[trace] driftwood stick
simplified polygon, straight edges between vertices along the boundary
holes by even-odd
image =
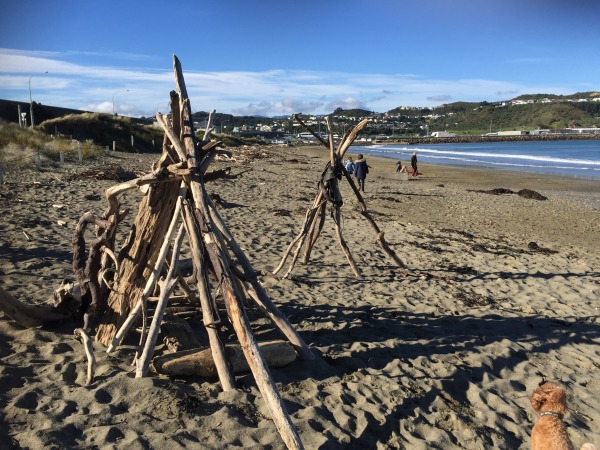
[[[224,390],[233,389],[235,381],[227,363],[223,347],[218,335],[217,328],[219,322],[217,310],[213,303],[208,282],[208,268],[205,262],[210,260],[206,255],[208,243],[205,245],[204,239],[210,239],[208,235],[204,234],[205,230],[202,222],[196,222],[196,216],[189,207],[186,222],[190,238],[195,255],[193,256],[196,275],[203,312],[204,323],[207,328],[213,354],[219,365],[220,380]],[[177,92],[181,102],[181,134],[184,147],[186,152],[187,164],[190,169],[197,171],[200,164],[197,145],[191,117],[191,109],[180,62],[174,54],[173,59],[174,73]],[[189,183],[195,209],[205,203],[203,185],[198,180],[190,179]],[[208,139],[210,136],[210,125],[213,119],[213,111],[208,118],[208,127],[205,134]]]
[[[96,363],[95,356],[93,350],[93,345],[92,340],[83,328],[78,328],[73,331],[77,339],[82,341],[85,351],[87,359],[87,368],[86,385],[89,385],[93,381]]]
[[[181,270],[182,269],[178,269],[178,284],[181,290],[183,290],[184,294],[183,298],[185,298],[186,299],[188,303],[195,304],[194,300],[195,296],[184,276],[182,275]]]
[[[320,208],[323,196],[322,192],[318,193],[312,207],[307,210],[302,228],[300,232],[296,237],[288,246],[278,266],[272,271],[273,275],[276,275],[283,267],[290,253],[294,246],[300,242],[300,246],[301,246],[311,226],[315,216],[319,208]]]
[[[225,392],[235,388],[235,380],[227,362],[224,346],[219,336],[218,329],[220,322],[217,311],[213,307],[208,279],[207,260],[206,252],[199,229],[189,201],[184,203],[183,213],[184,221],[190,242],[190,247],[193,249],[192,254],[195,275],[201,307],[203,312],[202,319],[208,335],[210,347],[217,372],[222,387]]]
[[[171,119],[172,127],[176,135],[179,136],[181,131],[181,123],[180,112],[181,106],[180,97],[177,91],[173,90],[170,91]]]
[[[188,173],[184,170],[182,170],[181,162],[164,167],[160,166],[151,173],[135,179],[127,181],[111,187],[106,190],[105,193],[109,205],[109,209],[105,214],[106,217],[117,213],[120,205],[118,197],[122,193],[135,188],[162,182],[172,181],[175,179],[180,179]]]
[[[186,154],[184,149],[175,131],[172,126],[168,123],[166,119],[161,113],[157,113],[156,118],[159,123],[163,129],[166,135],[169,139],[181,161],[184,162],[186,161]]]
[[[287,279],[295,266],[301,250],[301,248],[305,241],[308,233],[304,233],[298,243],[295,250],[291,261],[287,271],[286,272],[283,276],[284,279]]]
[[[100,282],[100,273],[102,265],[102,254],[101,250],[112,238],[115,232],[118,219],[116,215],[112,215],[106,220],[101,219],[95,215],[88,212],[81,217],[73,233],[72,243],[73,247],[73,267],[76,277],[81,289],[82,299],[82,305],[84,313],[84,329],[89,332],[95,326],[100,314],[105,310],[106,300],[102,293]],[[104,230],[90,245],[89,255],[86,262],[85,253],[85,242],[84,233],[88,224],[94,224]]]
[[[268,316],[279,328],[288,339],[303,360],[314,360],[314,355],[308,346],[289,322],[287,318],[277,307],[272,301],[262,286],[258,281],[256,276],[256,272],[218,212],[214,204],[209,199],[210,212],[213,222],[242,267],[244,274],[248,281],[245,282],[246,288],[250,296]]]
[[[198,222],[203,234],[205,247],[213,269],[217,283],[222,290],[224,299],[230,313],[230,318],[258,387],[270,412],[276,426],[284,442],[289,449],[302,449],[303,447],[298,434],[293,425],[280,395],[261,354],[256,340],[252,332],[239,295],[232,280],[232,274],[227,262],[224,252],[214,234],[208,209],[208,197],[203,184],[197,182],[192,179],[190,185]],[[187,134],[184,143],[188,156],[188,167],[197,169],[196,148],[193,138],[193,133]],[[176,83],[179,96],[183,99],[187,99],[187,94],[179,60],[174,56],[174,70]],[[187,101],[185,119],[189,120],[191,116],[191,110]]]
[[[356,125],[347,135],[344,140],[341,141],[339,146],[337,150],[337,154],[342,159],[348,149],[352,144],[362,129],[370,122],[369,119],[364,119]]]
[[[157,373],[173,376],[188,376],[197,375],[213,379],[217,374],[215,366],[210,349],[198,349],[193,349],[180,351],[155,358],[152,364]],[[283,367],[296,360],[296,354],[289,343],[282,341],[259,342],[260,349],[269,367]],[[234,373],[248,372],[250,369],[240,346],[233,344],[228,344],[225,349]]]
[[[195,206],[197,210],[197,217],[203,232],[206,249],[216,276],[217,284],[221,287],[224,299],[228,307],[231,322],[241,345],[258,387],[270,412],[276,426],[289,449],[299,449],[303,448],[302,444],[269,371],[268,367],[261,353],[244,309],[240,295],[235,286],[232,273],[223,250],[220,246],[212,228],[208,208],[208,195],[203,186],[199,185],[201,196],[194,195]]]
[[[161,286],[161,291],[159,301],[157,305],[144,347],[144,349],[137,363],[136,374],[136,378],[144,377],[147,373],[154,350],[160,329],[160,325],[164,316],[164,312],[168,304],[168,299],[177,282],[176,269],[184,234],[184,226],[182,223],[173,244],[173,252],[170,269],[164,281]],[[179,210],[174,217],[179,217]]]
[[[332,132],[330,119],[328,115],[325,118],[326,124],[328,131],[329,143],[328,147],[330,151],[330,163],[332,168],[335,167],[336,161],[336,152],[334,146],[333,136]]]
[[[206,126],[204,136],[202,142],[203,145],[209,143],[210,139],[210,137],[212,134],[214,130],[213,125],[212,126],[213,121],[216,111],[214,108],[209,114],[206,124]],[[208,150],[206,149],[202,148],[204,149],[202,150]]]
[[[382,232],[376,223],[369,213],[364,199],[349,173],[344,168],[343,172],[347,180],[355,194],[361,207],[361,214],[371,225],[377,234],[377,243],[390,258],[392,258],[397,265],[402,268],[408,268],[405,264],[389,246],[385,240],[383,230]]]
[[[175,207],[171,221],[157,257],[157,263],[150,275],[140,298],[141,303],[142,321],[142,327],[138,349],[136,353],[135,360],[139,358],[142,353],[146,339],[146,315],[147,299],[153,291],[157,281],[162,271],[163,264],[166,259],[172,237],[179,219],[179,214],[181,210],[182,203],[187,194],[187,189],[184,183],[181,182],[178,200]],[[173,248],[173,254],[180,249]],[[159,305],[161,296],[164,289],[161,288],[161,293],[159,299]],[[168,295],[166,300],[168,303]]]
[[[318,221],[313,222],[309,235],[309,239],[306,244],[303,262],[305,265],[309,262],[312,250],[323,228],[325,222],[326,216],[326,203],[322,203],[318,212]]]
[[[116,349],[121,343],[128,332],[132,325],[137,319],[139,315],[142,310],[143,303],[141,299],[140,299],[133,309],[131,309],[128,316],[119,329],[113,338],[112,341],[105,351],[108,353],[110,353]]]
[[[304,128],[309,132],[323,145],[327,148],[329,148],[329,145],[317,134],[307,125],[303,122],[301,118],[296,114],[295,114],[291,117],[294,119]]]
[[[224,390],[229,390],[235,388],[235,380],[228,366],[222,342],[219,338],[217,327],[219,323],[218,314],[215,305],[214,309],[208,281],[208,268],[206,262],[210,260],[206,256],[207,251],[203,238],[209,239],[208,235],[200,234],[205,231],[202,222],[197,221],[190,205],[185,207],[185,221],[193,251],[193,258],[201,304],[203,309],[203,320],[208,333],[213,355],[218,366],[220,380]],[[193,123],[191,119],[191,109],[179,60],[174,54],[173,59],[175,80],[178,96],[181,100],[181,130],[188,168],[197,171],[199,164],[197,146],[194,138]],[[192,177],[189,182],[195,209],[205,202],[202,184]],[[211,111],[208,122],[212,122],[213,115]],[[210,135],[210,126],[205,134]]]
[[[347,244],[342,234],[341,227],[341,217],[340,208],[336,205],[334,213],[334,220],[337,238],[347,259],[348,262],[357,278],[361,278],[361,274],[354,260]]]

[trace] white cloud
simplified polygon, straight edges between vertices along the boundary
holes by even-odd
[[[458,101],[506,100],[503,95],[514,92],[529,93],[546,92],[560,94],[573,93],[572,88],[557,86],[528,86],[509,81],[477,79],[441,80],[422,78],[414,74],[376,74],[290,70],[211,72],[186,71],[184,66],[185,82],[194,111],[215,109],[224,113],[265,115],[269,116],[297,113],[330,113],[336,108],[360,108],[380,112],[384,112],[399,106],[436,106],[449,100]],[[85,65],[65,61],[74,58],[75,53],[29,52],[0,48],[0,99],[28,100],[28,80],[33,75],[34,99],[42,103],[78,109],[111,112],[113,95],[117,92],[129,89],[126,99],[119,95],[115,109],[122,114],[151,116],[159,109],[164,110],[169,98],[169,92],[175,88],[171,68],[157,69]]]

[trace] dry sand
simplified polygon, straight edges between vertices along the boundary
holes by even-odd
[[[300,228],[328,155],[322,151],[308,148],[265,148],[252,152],[257,157],[229,163],[240,177],[207,185],[225,201],[221,213],[257,270],[268,293],[316,353],[316,360],[271,370],[306,449],[455,449],[526,449],[535,418],[527,397],[543,378],[565,385],[571,412],[566,419],[576,448],[584,442],[600,443],[600,346],[600,183],[468,168],[421,165],[422,177],[401,182],[393,172],[395,161],[370,158],[365,197],[370,211],[393,248],[410,268],[442,277],[403,276],[376,245],[374,231],[360,215],[354,195],[344,183],[343,230],[364,279],[355,279],[336,240],[330,217],[307,266],[298,264],[288,280],[269,275]],[[109,449],[242,448],[284,448],[251,375],[238,375],[239,390],[223,394],[217,382],[196,377],[174,380],[159,375],[135,380],[130,363],[136,339],[131,339],[110,356],[97,344],[97,380],[85,387],[85,357],[80,344],[72,337],[73,323],[54,329],[25,329],[0,313],[0,447],[40,449],[89,448]],[[72,277],[70,234],[84,211],[103,212],[103,191],[115,181],[70,178],[100,164],[113,163],[147,173],[155,156],[123,155],[36,172],[5,173],[5,185],[0,186],[0,285],[27,303],[43,302],[65,277]],[[549,197],[544,202],[515,195],[492,195],[475,191],[496,188],[530,189]],[[248,311],[260,340],[278,336],[269,322],[254,310]],[[135,208],[141,194],[131,193],[127,201]],[[122,226],[132,223],[133,212]]]

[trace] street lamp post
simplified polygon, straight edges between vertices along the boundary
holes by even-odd
[[[117,91],[114,93],[113,94],[112,99],[113,115],[115,115],[115,108],[114,99],[116,94],[122,92],[129,92],[129,89],[122,91]]]
[[[33,106],[31,88],[31,80],[33,77],[33,75],[29,77],[29,83],[28,81],[29,86],[30,106],[30,115],[31,127],[33,130],[34,124],[34,117]],[[49,71],[45,71],[44,74],[47,74],[48,72]]]

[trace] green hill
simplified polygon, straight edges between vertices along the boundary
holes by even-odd
[[[85,113],[81,114],[72,114],[42,122],[37,128],[47,134],[67,136],[78,141],[86,141],[91,140],[97,145],[113,148],[113,140],[117,151],[133,151],[143,153],[159,151],[162,145],[163,133],[161,129],[148,125],[142,125],[128,117],[116,116],[103,113]]]
[[[532,129],[557,129],[571,127],[587,127],[600,126],[600,102],[561,102],[557,103],[536,103],[515,105],[489,104],[461,104],[460,109],[453,105],[448,105],[432,110],[432,115],[428,122],[430,131],[443,130],[465,134],[479,134],[487,132]]]

